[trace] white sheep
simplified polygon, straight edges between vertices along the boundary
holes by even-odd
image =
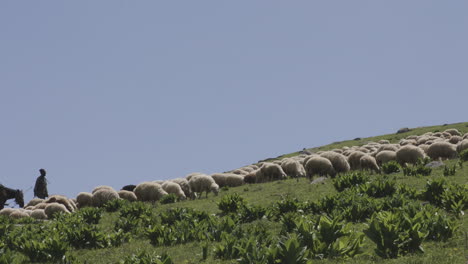
[[[47,216],[47,218],[52,218],[54,214],[61,213],[70,214],[70,213],[64,205],[56,202],[51,202],[53,203],[48,203],[44,210],[44,211]]]
[[[468,149],[468,139],[464,139],[464,140],[460,142],[457,146],[457,152],[461,153],[463,150]]]
[[[394,151],[385,150],[378,153],[377,154],[375,158],[377,162],[377,164],[379,164],[381,165],[393,160],[396,160],[396,152]]]
[[[119,197],[122,199],[132,202],[137,201],[137,198],[134,192],[125,190],[119,190],[118,193]]]
[[[325,152],[320,155],[320,156],[326,158],[330,160],[336,173],[342,173],[347,172],[350,170],[350,166],[345,156],[341,154],[332,152]]]
[[[211,176],[218,186],[221,187],[227,186],[226,180],[226,176],[225,173],[213,173],[215,174],[211,174]],[[237,175],[236,173],[235,175]]]
[[[200,193],[200,197],[204,191],[205,193],[206,191],[206,197],[210,191],[214,193],[216,195],[218,195],[219,191],[219,187],[216,183],[213,178],[208,175],[197,175],[192,177],[189,181],[189,185],[192,191],[196,193]]]
[[[383,140],[379,140],[378,143],[382,145],[389,144],[390,144],[390,141],[388,140],[381,139]]]
[[[102,185],[103,186],[99,186],[95,187],[92,191],[92,195],[93,194],[98,191],[102,189],[107,189],[114,190],[114,188],[110,186]]]
[[[177,178],[170,181],[177,183],[181,187],[184,192],[185,196],[189,198],[194,199],[195,197],[193,193],[190,188],[189,183],[188,185],[188,180],[184,178]]]
[[[463,139],[468,139],[468,133],[466,133],[463,135]]]
[[[396,160],[403,166],[407,163],[416,164],[419,159],[424,159],[425,155],[424,151],[420,148],[416,146],[412,145],[405,145],[396,151]]]
[[[34,210],[37,209],[45,209],[45,208],[48,204],[49,203],[42,202],[34,206],[33,207],[32,209]]]
[[[168,194],[167,192],[162,189],[161,185],[151,182],[144,182],[137,185],[134,191],[135,195],[136,195],[138,200],[141,201],[149,201],[154,202],[159,200],[164,196]]]
[[[289,159],[285,159],[282,161],[281,166],[284,172],[289,176],[293,178],[305,177],[305,170],[303,165],[298,161],[294,159],[290,158]]]
[[[102,206],[108,202],[113,200],[120,199],[119,194],[113,189],[101,188],[103,189],[97,190],[94,194],[93,192],[92,201],[93,206],[97,207],[101,207]]]
[[[4,216],[8,216],[14,211],[16,210],[13,208],[4,208],[0,210],[0,215]]]
[[[347,158],[348,164],[349,162],[350,167],[352,170],[356,170],[360,169],[360,161],[361,157],[365,156],[367,154],[361,151],[353,151]]]
[[[55,194],[48,197],[44,202],[48,204],[51,203],[59,203],[64,205],[69,212],[74,212],[75,210],[75,206],[77,205],[72,204],[72,202],[66,196],[62,195]]]
[[[93,205],[92,200],[93,193],[84,192],[80,192],[77,196],[76,198],[78,205],[79,208],[88,207],[86,206],[91,206]]]
[[[448,142],[436,142],[432,144],[428,147],[427,154],[433,160],[441,158],[442,159],[449,159],[456,158],[457,154],[456,145],[452,144]]]
[[[240,186],[244,184],[244,176],[240,175],[233,174],[227,173],[225,174],[226,182],[226,186],[231,187],[235,187]]]
[[[462,141],[464,139],[460,136],[451,136],[451,138],[447,141],[450,142],[452,144],[456,144]]]
[[[171,181],[167,181],[162,184],[162,186],[163,190],[167,192],[168,194],[173,193],[180,199],[185,200],[186,198],[186,196],[179,184],[176,183]]]
[[[15,209],[17,210],[12,210],[14,211],[10,213],[9,217],[13,219],[18,219],[30,217],[28,213],[22,210]]]
[[[360,166],[362,170],[368,170],[373,171],[379,173],[380,171],[380,170],[379,166],[378,166],[375,158],[369,155],[365,155],[360,158]]]
[[[198,172],[193,172],[195,173],[191,173],[189,174],[185,177],[188,182],[193,176],[200,175],[206,175],[206,174]]]
[[[44,199],[38,198],[34,198],[28,202],[25,206],[25,208],[27,207],[34,206],[44,201]]]
[[[310,179],[315,175],[323,176],[326,175],[333,177],[337,174],[330,160],[326,158],[318,156],[314,156],[309,159],[308,160],[305,166],[306,174],[306,178]]]
[[[45,210],[43,209],[36,209],[34,210],[33,210],[30,216],[35,219],[42,220],[43,220],[47,219],[47,215],[45,214]]]
[[[257,170],[256,179],[257,183],[267,182],[277,180],[281,180],[286,179],[287,176],[283,169],[282,169],[280,165],[272,163],[269,163],[265,162],[265,164],[264,162],[258,171]]]
[[[451,128],[453,129],[448,129],[443,132],[443,133],[447,133],[451,135],[452,136],[461,136],[461,134],[457,129]]]

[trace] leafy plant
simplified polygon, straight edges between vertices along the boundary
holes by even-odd
[[[119,263],[124,264],[174,264],[174,263],[170,257],[165,253],[160,256],[158,255],[148,253],[145,251],[141,251],[136,254],[133,254],[129,256],[125,257],[126,258]]]
[[[223,214],[234,213],[246,206],[246,203],[243,197],[236,193],[232,194],[223,196],[218,204],[217,204],[219,209],[221,210]]]
[[[386,174],[388,174],[400,172],[400,168],[399,164],[395,161],[389,161],[389,162],[382,164],[382,171]]]
[[[460,160],[464,162],[468,161],[468,149],[467,149],[465,150],[464,150],[459,154]]]
[[[451,167],[445,166],[444,167],[443,175],[446,176],[454,176],[456,172],[456,163],[455,165]]]
[[[76,213],[76,216],[81,217],[84,221],[85,223],[90,224],[98,224],[102,216],[102,210],[99,208],[90,207],[86,207],[81,209]]]
[[[176,194],[172,193],[169,194],[164,196],[158,201],[162,204],[164,204],[175,203],[177,200],[178,202],[178,196]]]
[[[359,172],[352,172],[344,174],[342,174],[338,177],[337,177],[333,180],[333,184],[336,190],[340,192],[348,188],[354,187],[358,185],[362,184],[368,181],[369,180],[369,176],[363,172],[361,171],[357,171]]]
[[[103,205],[104,209],[108,212],[115,212],[122,208],[124,205],[128,204],[128,201],[123,199],[116,199],[109,201]]]

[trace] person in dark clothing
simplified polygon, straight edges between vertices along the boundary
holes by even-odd
[[[34,196],[39,198],[44,199],[48,197],[47,185],[47,181],[45,177],[46,175],[46,171],[43,169],[41,169],[39,170],[41,175],[37,178],[34,189]]]

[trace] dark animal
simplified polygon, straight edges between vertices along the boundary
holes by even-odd
[[[3,209],[5,204],[7,200],[11,199],[15,199],[15,201],[22,209],[24,206],[24,198],[22,190],[16,189],[12,189],[4,186],[0,184],[0,210]]]
[[[136,187],[136,185],[126,185],[122,187],[121,190],[131,191],[133,192]]]
[[[39,198],[44,199],[48,197],[47,185],[47,181],[45,177],[46,175],[46,171],[43,169],[41,169],[39,170],[41,175],[37,178],[34,189],[34,196]]]

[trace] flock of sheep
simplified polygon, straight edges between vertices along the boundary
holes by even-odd
[[[109,201],[116,199],[124,199],[130,201],[158,201],[166,195],[174,194],[180,199],[194,199],[210,192],[217,195],[221,187],[234,187],[246,184],[260,183],[291,178],[306,177],[311,180],[314,175],[335,177],[336,174],[354,170],[368,170],[380,173],[380,165],[390,161],[396,161],[403,166],[407,164],[415,164],[418,160],[427,156],[434,160],[455,158],[460,152],[468,148],[468,133],[462,135],[457,129],[448,129],[443,132],[429,132],[419,136],[412,135],[403,139],[397,144],[392,144],[387,140],[381,140],[377,142],[370,142],[361,146],[345,147],[328,151],[321,151],[308,155],[303,154],[270,162],[262,162],[246,166],[229,172],[212,174],[192,173],[183,178],[161,181],[144,182],[137,185],[127,185],[118,191],[109,186],[100,186],[89,192],[80,192],[74,200],[61,195],[53,195],[45,199],[33,199],[23,208],[16,209],[10,208],[5,208],[0,211],[0,215],[6,215],[12,218],[32,217],[36,219],[47,219],[57,212],[72,213],[79,208],[89,206],[100,207]]]

